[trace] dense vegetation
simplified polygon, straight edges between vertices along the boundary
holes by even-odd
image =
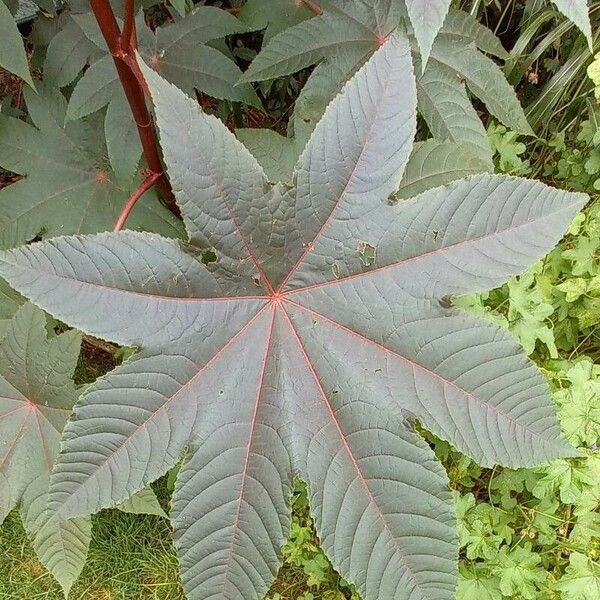
[[[454,7],[466,10],[499,35],[508,54],[477,29],[476,40],[487,54],[497,57],[507,81],[516,88],[518,96],[499,107],[492,94],[505,93],[499,69],[484,86],[468,79],[461,67],[473,78],[475,55],[455,69],[467,82],[478,117],[485,125],[484,138],[478,130],[441,133],[456,116],[439,121],[421,105],[418,140],[428,140],[414,150],[413,168],[394,202],[420,191],[424,176],[440,183],[493,168],[496,172],[536,178],[562,189],[588,193],[593,199],[575,219],[563,241],[536,265],[492,292],[453,298],[452,302],[512,332],[549,380],[564,435],[583,452],[581,458],[557,460],[546,466],[525,469],[483,468],[442,441],[422,430],[447,470],[457,508],[460,550],[459,600],[598,600],[600,593],[600,460],[596,452],[600,431],[600,206],[595,197],[600,186],[600,113],[595,96],[595,69],[585,36],[546,2],[504,3],[456,2]],[[130,120],[117,121],[126,108],[111,75],[108,92],[94,88],[91,74],[106,65],[106,50],[92,43],[94,25],[77,2],[56,18],[48,5],[32,25],[23,27],[37,96],[8,74],[3,72],[0,162],[4,187],[0,196],[1,248],[65,233],[101,231],[112,227],[129,195],[148,174],[137,170],[141,150]],[[279,63],[258,52],[286,28],[307,22],[317,4],[307,3],[292,12],[283,0],[264,9],[264,3],[208,3],[233,13],[240,21],[227,20],[216,39],[202,34],[192,43],[207,46],[201,61],[218,60],[216,71],[230,73],[228,81],[201,80],[200,68],[190,80],[188,70],[173,68],[171,81],[197,98],[205,110],[216,113],[250,149],[270,176],[285,180],[326,103],[357,65],[340,65],[321,47],[300,61]],[[93,530],[88,560],[69,597],[82,600],[183,599],[169,525],[155,499],[167,510],[176,474],[172,472],[154,484],[137,505],[103,511],[92,518]],[[339,600],[359,595],[334,571],[320,547],[309,512],[306,484],[294,483],[292,533],[282,552],[286,561],[268,596],[270,600]],[[1,526],[0,598],[61,598],[62,591],[37,558],[15,510]],[[81,349],[65,366],[79,386],[87,385],[131,355],[131,350],[83,335]],[[126,226],[177,236],[181,226],[152,189],[133,210]],[[150,61],[169,53],[169,39],[142,42],[155,26],[190,11],[191,6],[178,2],[145,6],[147,31],[139,24],[141,54]],[[0,327],[10,334],[22,298],[1,282]],[[34,334],[41,345],[79,336],[57,321],[48,320],[48,342],[43,326]],[[68,191],[80,181],[68,161],[97,176],[95,182],[73,196]],[[71,143],[75,153],[58,165],[50,159],[59,139]],[[430,163],[421,156],[445,156],[445,169],[425,170]],[[35,216],[24,218],[16,204],[30,201]],[[252,64],[242,85],[233,86],[248,63]],[[36,200],[42,192],[53,199],[37,207]],[[599,6],[590,5],[593,33]],[[514,101],[525,106],[523,119],[515,108]],[[89,214],[81,215],[80,203],[91,206]],[[331,47],[343,48],[344,39],[336,38]],[[209,252],[200,258],[208,264],[215,260]],[[22,66],[11,69],[27,79]],[[537,136],[526,136],[530,124]],[[462,113],[471,119],[470,104]],[[107,192],[105,176],[114,186]],[[435,47],[429,60],[435,67]],[[596,36],[585,31],[594,45]]]

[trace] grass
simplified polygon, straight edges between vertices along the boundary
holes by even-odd
[[[172,532],[167,519],[152,515],[136,515],[114,510],[104,510],[93,517],[93,533],[86,565],[69,594],[69,600],[186,600],[180,583],[178,557],[172,542]],[[0,600],[65,600],[61,588],[37,558],[24,530],[18,510],[14,510],[0,527]],[[121,362],[122,356],[114,346],[86,336],[83,341],[81,357],[74,378],[77,384],[89,384]],[[296,600],[315,587],[308,585],[307,576],[301,568],[287,564],[282,567],[268,597],[283,600]],[[166,477],[152,484],[164,508],[168,507],[169,497]]]
[[[87,562],[82,574],[74,585],[69,596],[69,600],[186,600],[179,581],[177,554],[171,542],[171,532],[167,519],[149,515],[134,515],[108,509],[93,517],[93,535]],[[27,538],[17,511],[12,511],[0,529],[0,600],[64,600],[60,587],[37,558]],[[308,591],[305,574],[300,569],[286,565],[281,570],[270,595],[279,593],[281,600],[295,600]]]
[[[172,534],[169,523],[165,518],[151,515],[136,515],[114,510],[106,510],[93,517],[93,533],[87,562],[79,578],[74,585],[68,600],[185,600],[179,578],[179,565],[176,551],[172,543]],[[60,587],[37,558],[28,540],[16,509],[7,518],[0,529],[0,600],[65,600]],[[296,600],[311,589],[307,582],[307,577],[301,568],[287,564],[282,567],[268,597],[284,600]],[[167,497],[164,478],[155,488],[162,503]],[[343,594],[335,598],[344,598]]]
[[[114,510],[107,510],[94,517],[94,532],[87,562],[82,574],[72,589],[69,600],[185,600],[179,581],[177,556],[171,542],[171,531],[166,519],[148,515],[133,515]],[[64,600],[60,588],[37,559],[29,543],[17,512],[13,511],[6,520],[0,531],[0,599],[5,600]]]

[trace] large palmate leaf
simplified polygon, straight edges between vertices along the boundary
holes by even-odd
[[[93,385],[81,399],[64,433],[64,446],[54,472],[49,505],[65,517],[84,515],[124,499],[170,469],[184,456],[171,511],[186,593],[190,599],[256,599],[266,592],[280,563],[279,551],[289,530],[291,479],[296,472],[310,483],[310,504],[323,546],[337,568],[367,599],[450,600],[454,594],[458,548],[451,499],[444,471],[412,426],[414,419],[485,465],[531,465],[576,452],[562,437],[544,379],[507,332],[449,307],[447,296],[497,286],[538,259],[554,245],[587,198],[523,179],[480,175],[427,191],[416,198],[390,203],[388,198],[399,186],[416,130],[416,95],[409,44],[401,34],[393,34],[326,109],[299,160],[292,186],[270,185],[254,158],[217,119],[200,113],[195,102],[147,68],[145,74],[155,108],[165,161],[190,239],[186,244],[151,234],[126,232],[56,238],[3,253],[0,271],[14,287],[67,323],[106,339],[142,348],[138,355]],[[205,248],[211,248],[218,260],[206,266],[201,259]]]
[[[78,395],[72,377],[79,354],[81,335],[73,330],[47,340],[44,313],[30,304],[25,304],[12,319],[0,343],[0,437],[2,441],[0,468],[3,484],[0,488],[0,503],[5,509],[0,516],[2,520],[13,507],[20,505],[23,520],[37,554],[67,592],[83,567],[90,539],[91,525],[89,518],[82,517],[69,521],[60,521],[53,512],[46,510],[50,475],[59,447],[61,433]]]
[[[470,92],[485,102],[489,111],[512,130],[527,134],[532,133],[517,97],[496,63],[482,53],[506,58],[506,53],[496,36],[469,14],[459,11],[450,11],[435,40],[427,47],[427,51],[422,57],[417,50],[422,43],[414,43],[414,58],[417,65],[418,106],[433,136],[439,139],[474,145],[471,153],[484,158],[491,167],[491,152],[484,127],[470,101],[465,86],[465,82]],[[330,88],[333,93],[364,61],[397,26],[401,17],[401,4],[390,0],[372,0],[348,3],[332,0],[325,3],[323,14],[285,29],[268,41],[242,78],[246,81],[262,80],[286,75],[324,59],[318,67],[336,60],[339,64],[333,69],[324,69],[316,76],[320,79],[329,74],[332,80]],[[251,134],[243,134],[246,142]],[[432,10],[437,3],[429,3]],[[340,55],[345,58],[340,64]],[[255,140],[260,147],[261,140]]]
[[[40,235],[44,237],[62,234],[93,232],[111,229],[126,200],[137,182],[133,180],[122,183],[107,164],[101,125],[95,119],[65,123],[66,102],[59,91],[38,84],[39,94],[26,90],[25,97],[33,124],[0,115],[0,166],[26,176],[15,183],[0,190],[0,247],[11,247],[30,240]],[[167,235],[177,235],[179,231],[178,221],[162,206],[154,192],[149,192],[132,215],[132,226],[139,229],[159,231]]]
[[[207,43],[229,35],[246,31],[244,24],[225,11],[214,7],[200,6],[185,18],[152,31],[145,23],[142,17],[137,19],[139,52],[150,65],[167,79],[191,95],[197,89],[217,98],[243,102],[259,106],[260,102],[249,84],[234,86],[242,73],[231,59]],[[68,118],[76,119],[98,110],[110,102],[120,88],[115,67],[103,40],[99,38],[97,25],[86,15],[78,15],[76,19],[80,26],[95,43],[107,53],[98,60],[94,62],[77,83],[69,102]]]
[[[91,523],[89,518],[81,517],[67,521],[60,520],[55,512],[47,509],[50,474],[58,452],[61,433],[78,395],[72,376],[78,361],[81,333],[70,331],[47,339],[46,318],[42,311],[28,303],[18,309],[5,328],[0,329],[0,438],[3,442],[0,457],[0,523],[15,506],[20,505],[22,519],[31,539],[35,552],[61,585],[66,595],[83,567],[90,541]],[[165,515],[151,488],[146,488],[124,500],[118,507],[121,511]],[[5,284],[0,281],[0,295]],[[14,303],[19,298],[12,294]]]

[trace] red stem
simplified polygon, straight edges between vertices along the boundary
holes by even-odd
[[[300,0],[316,15],[321,15],[323,11],[321,7],[312,0]]]
[[[162,173],[152,173],[146,179],[145,178],[131,195],[122,210],[118,218],[114,227],[114,231],[121,231],[131,211],[137,202],[145,192],[149,190],[162,176]]]
[[[121,49],[126,53],[135,48],[136,44],[134,43],[135,35],[135,8],[134,10],[135,0],[126,0],[125,5],[124,23],[121,38]]]
[[[165,205],[176,215],[180,214],[170,185],[164,174],[162,163],[159,155],[157,137],[145,102],[145,84],[135,56],[135,47],[133,36],[135,29],[131,24],[130,43],[127,48],[123,47],[123,38],[111,6],[108,0],[90,0],[90,5],[115,64],[119,78],[132,112],[137,127],[140,140],[150,173],[157,176],[156,182],[160,187]],[[131,14],[131,22],[133,23],[133,1],[127,0],[126,17]]]

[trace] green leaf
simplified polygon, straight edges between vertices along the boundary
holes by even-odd
[[[32,87],[35,88],[30,72],[26,53],[21,35],[11,13],[4,3],[0,0],[0,66],[20,77]]]
[[[289,135],[284,137],[271,130],[259,129],[237,129],[236,134],[257,160],[271,181],[291,182],[293,177],[293,169],[313,130],[323,114],[332,97],[338,93],[357,65],[362,64],[366,58],[366,54],[354,49],[321,62],[313,70],[296,101],[288,129]]]
[[[271,79],[296,72],[319,61],[322,57],[342,56],[347,53],[363,56],[373,52],[389,35],[397,27],[400,17],[399,4],[385,0],[366,0],[360,3],[329,0],[322,14],[288,28],[271,38],[252,63],[240,81],[256,81]]]
[[[0,116],[0,165],[24,175],[22,179],[0,191],[0,247],[14,247],[40,235],[44,237],[71,233],[96,232],[112,228],[117,217],[139,178],[126,182],[119,181],[106,162],[102,123],[97,119],[64,122],[66,104],[59,92],[50,93],[45,87],[39,85],[39,95],[26,91],[25,98],[37,128],[15,119]],[[179,235],[179,221],[161,205],[154,191],[145,195],[132,214],[129,227],[157,231],[172,236]]]
[[[490,168],[486,161],[475,156],[470,145],[466,144],[457,144],[447,141],[443,142],[431,139],[424,142],[420,142],[415,144],[400,185],[394,195],[395,199],[412,197],[431,188],[440,186],[473,174],[487,172]]]
[[[152,488],[146,487],[141,490],[114,507],[123,512],[137,514],[146,514],[162,516],[166,518],[167,516],[159,502]]]
[[[112,57],[107,55],[90,66],[76,84],[70,97],[67,112],[67,119],[76,120],[97,111],[108,104],[114,97],[123,93],[117,75]]]
[[[260,102],[253,89],[249,84],[235,86],[242,73],[234,62],[220,51],[205,43],[231,34],[245,32],[246,28],[243,23],[223,10],[207,6],[199,6],[185,18],[172,24],[157,28],[154,35],[148,28],[141,36],[140,54],[148,64],[168,80],[189,94],[193,94],[194,89],[198,89],[216,98],[238,101],[260,107]],[[140,27],[146,27],[141,21]]]
[[[487,134],[492,148],[500,171],[504,173],[523,175],[529,173],[529,164],[520,157],[526,150],[526,146],[521,142],[517,142],[518,134],[513,131],[509,131],[506,127],[492,123],[488,124]]]
[[[47,339],[45,314],[30,304],[25,304],[15,314],[0,345],[0,432],[5,448],[0,465],[0,471],[7,484],[0,489],[3,506],[13,507],[19,504],[25,526],[32,540],[34,549],[42,562],[58,580],[66,594],[83,567],[89,543],[91,526],[88,518],[78,518],[71,521],[59,521],[54,512],[47,510],[47,498],[50,473],[59,448],[61,433],[77,397],[77,392],[72,377],[78,359],[81,337],[79,333],[72,331]]]
[[[418,108],[434,137],[443,140],[448,140],[455,143],[465,143],[472,146],[472,154],[481,158],[490,168],[493,166],[492,153],[486,131],[466,92],[464,85],[454,73],[450,72],[434,61],[430,60],[423,74],[417,77]]]
[[[543,470],[543,476],[532,489],[533,496],[541,499],[551,494],[558,493],[561,501],[566,504],[574,504],[587,489],[595,489],[600,483],[600,473],[594,469],[592,464],[578,464],[572,461],[562,460],[556,460]]]
[[[506,54],[494,34],[464,13],[457,11],[448,13],[448,21],[433,44],[433,51],[438,44],[438,60],[428,62],[418,84],[419,107],[434,137],[444,140],[473,143],[477,148],[477,154],[492,164],[491,153],[485,130],[466,94],[462,80],[466,82],[472,92],[483,100],[491,111],[517,131],[532,134],[516,96],[497,65],[476,50],[475,43],[485,51],[502,56]],[[339,57],[353,57],[353,61],[346,59],[342,76],[333,75],[334,80],[345,81],[390,33],[397,26],[400,15],[399,6],[384,0],[371,0],[361,3],[345,3],[334,0],[325,4],[323,14],[301,22],[280,32],[265,45],[244,75],[241,81],[256,81],[288,75],[325,58],[326,62]],[[449,47],[451,56],[443,57]],[[420,58],[418,71],[425,62]]]
[[[264,30],[263,39],[266,44],[272,37],[287,27],[291,27],[315,15],[304,2],[296,2],[288,0],[270,0],[267,4],[262,0],[247,0],[242,7],[237,17],[246,25],[249,30]]]
[[[317,62],[324,57],[330,56],[334,53],[344,53],[347,48],[368,50],[376,47],[375,35],[361,23],[351,19],[343,20],[336,14],[325,13],[287,29],[273,37],[261,51],[240,80],[246,82],[266,80],[294,73]]]
[[[455,40],[455,43],[462,44],[473,42],[477,48],[484,52],[503,59],[508,58],[509,54],[504,48],[498,37],[489,29],[480,23],[475,17],[468,13],[460,10],[450,10],[447,15],[441,32],[445,38]]]
[[[140,17],[137,21],[140,54],[152,68],[158,71],[167,79],[191,94],[197,89],[217,98],[241,102],[260,107],[260,102],[253,89],[249,84],[235,86],[242,73],[232,59],[206,43],[231,34],[245,32],[246,28],[240,21],[225,11],[214,7],[199,6],[185,18],[158,28],[153,32]],[[111,101],[120,86],[112,57],[107,54],[91,66],[75,86],[69,105],[69,118],[75,119],[100,109]]]
[[[600,368],[592,363],[589,359],[583,358],[566,370],[565,374],[566,381],[561,382],[561,387],[553,394],[558,405],[562,428],[566,436],[573,444],[578,446],[585,445],[589,447],[600,441]]]
[[[593,48],[593,44],[591,27],[588,9],[588,5],[587,0],[553,0],[553,2],[559,10],[583,32],[591,50]]]
[[[45,81],[57,87],[61,88],[72,83],[88,62],[91,56],[97,55],[99,52],[96,46],[86,37],[84,33],[74,20],[69,19],[66,23],[53,38],[47,48],[43,69]]]
[[[246,129],[242,128],[236,130],[236,135],[254,157],[263,169],[269,181],[274,182],[282,181],[287,182],[291,181],[293,170],[305,143],[301,142],[294,137],[285,137],[270,129]]]
[[[495,561],[497,566],[493,570],[500,578],[499,587],[503,595],[510,598],[517,595],[526,600],[535,600],[547,578],[547,574],[543,567],[540,555],[531,551],[531,546],[511,548],[503,547]]]
[[[573,263],[572,270],[572,274],[576,276],[587,275],[595,275],[598,271],[598,264],[596,255],[600,249],[600,240],[595,235],[593,238],[585,235],[579,235],[574,242],[574,247],[563,251],[562,256]]]
[[[554,312],[554,307],[545,297],[540,287],[535,285],[534,278],[534,271],[530,271],[508,282],[509,300],[508,320],[511,330],[519,339],[526,353],[530,354],[534,351],[537,339],[546,346],[551,358],[557,358],[558,354],[552,329],[547,320]]]
[[[104,129],[107,151],[110,164],[119,182],[130,183],[134,177],[142,154],[142,149],[136,124],[132,116],[130,108],[124,93],[119,88],[113,97],[107,108],[104,123]]]
[[[294,189],[270,185],[255,159],[219,120],[201,113],[195,102],[147,67],[144,72],[154,106],[166,166],[189,236],[189,242],[172,241],[157,235],[128,232],[64,237],[28,245],[1,254],[0,271],[14,286],[62,320],[102,338],[142,348],[139,353],[85,391],[64,434],[63,451],[55,468],[50,505],[64,517],[86,514],[125,499],[182,461],[171,510],[185,591],[191,600],[219,597],[260,598],[266,593],[280,564],[280,552],[290,528],[290,497],[294,473],[308,481],[311,510],[320,540],[335,569],[366,599],[454,598],[458,549],[453,505],[446,475],[430,447],[414,430],[413,420],[484,464],[529,465],[578,454],[562,437],[546,382],[507,332],[448,307],[445,297],[498,286],[543,256],[559,239],[587,198],[518,178],[476,175],[392,206],[386,199],[399,186],[416,130],[416,93],[408,40],[400,33],[391,36],[327,107],[298,162]],[[507,538],[509,525],[499,520],[495,534]],[[215,260],[206,265],[202,259],[208,249]]]
[[[436,39],[431,52],[431,58],[441,65],[458,73],[472,93],[482,100],[490,112],[509,128],[517,132],[528,135],[533,135],[533,131],[528,123],[522,108],[513,89],[507,81],[498,65],[481,53],[473,45],[458,46],[451,40],[441,35]]]
[[[574,551],[569,558],[569,565],[564,576],[559,580],[556,587],[561,591],[562,600],[593,600],[600,597],[600,565],[583,554]]]
[[[499,582],[498,578],[488,573],[478,562],[471,566],[461,565],[460,572],[460,578],[457,590],[457,600],[502,600],[503,596],[499,590]]]
[[[423,69],[428,60],[434,39],[441,28],[444,22],[450,6],[451,0],[405,0],[405,4],[420,51]]]

